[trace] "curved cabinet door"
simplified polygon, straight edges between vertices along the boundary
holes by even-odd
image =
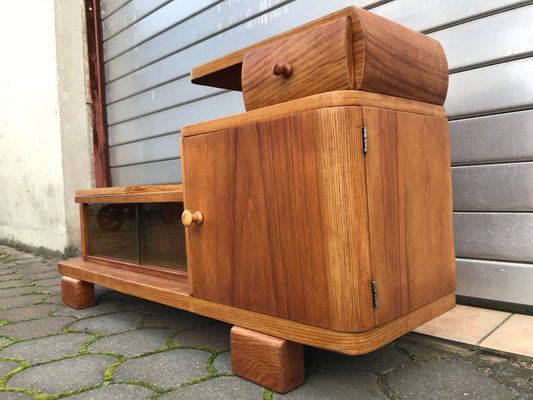
[[[188,229],[187,240],[189,275],[193,296],[337,331],[364,331],[374,327],[374,310],[372,300],[365,165],[361,136],[361,108],[351,106],[319,109],[290,116],[182,138],[185,191],[185,207],[192,212],[199,211],[204,215],[202,225],[192,224]]]

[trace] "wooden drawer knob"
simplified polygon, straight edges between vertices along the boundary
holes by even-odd
[[[284,63],[278,62],[273,65],[272,70],[272,71],[275,76],[279,76],[282,75],[286,78],[290,77],[292,72],[292,66],[288,63]]]
[[[185,227],[190,227],[194,221],[197,225],[201,225],[203,221],[203,215],[200,211],[196,211],[192,213],[188,210],[184,210],[181,217],[182,223]]]

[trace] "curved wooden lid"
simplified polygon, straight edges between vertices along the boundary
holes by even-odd
[[[242,64],[245,54],[258,48],[342,17],[350,17],[352,25],[352,30],[354,85],[355,90],[377,93],[440,105],[444,104],[448,86],[448,67],[445,54],[439,42],[429,37],[357,7],[349,7],[253,45],[237,51],[193,69],[191,75],[193,83],[241,91],[241,78]]]

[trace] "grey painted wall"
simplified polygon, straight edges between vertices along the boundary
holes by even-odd
[[[454,218],[458,261],[458,294],[475,297],[533,305],[533,277],[533,73],[533,5],[526,1],[506,0],[398,0],[390,1],[356,0],[222,0],[198,0],[185,2],[176,0],[103,0],[104,51],[107,88],[111,174],[114,185],[171,183],[181,181],[179,135],[180,126],[244,111],[241,94],[190,84],[189,72],[193,67],[349,5],[359,6],[438,39],[443,44],[449,60],[450,84],[446,107],[450,121],[455,214]]]

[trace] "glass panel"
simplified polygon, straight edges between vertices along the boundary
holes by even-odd
[[[185,241],[185,230],[181,222],[181,215],[183,211],[183,203],[175,203],[147,203],[141,205],[141,218],[142,224],[141,247],[142,251],[141,256],[141,264],[164,267],[180,271],[187,272]]]
[[[87,204],[89,240],[89,247],[88,254],[101,257],[118,259],[135,263],[138,263],[136,204]]]

